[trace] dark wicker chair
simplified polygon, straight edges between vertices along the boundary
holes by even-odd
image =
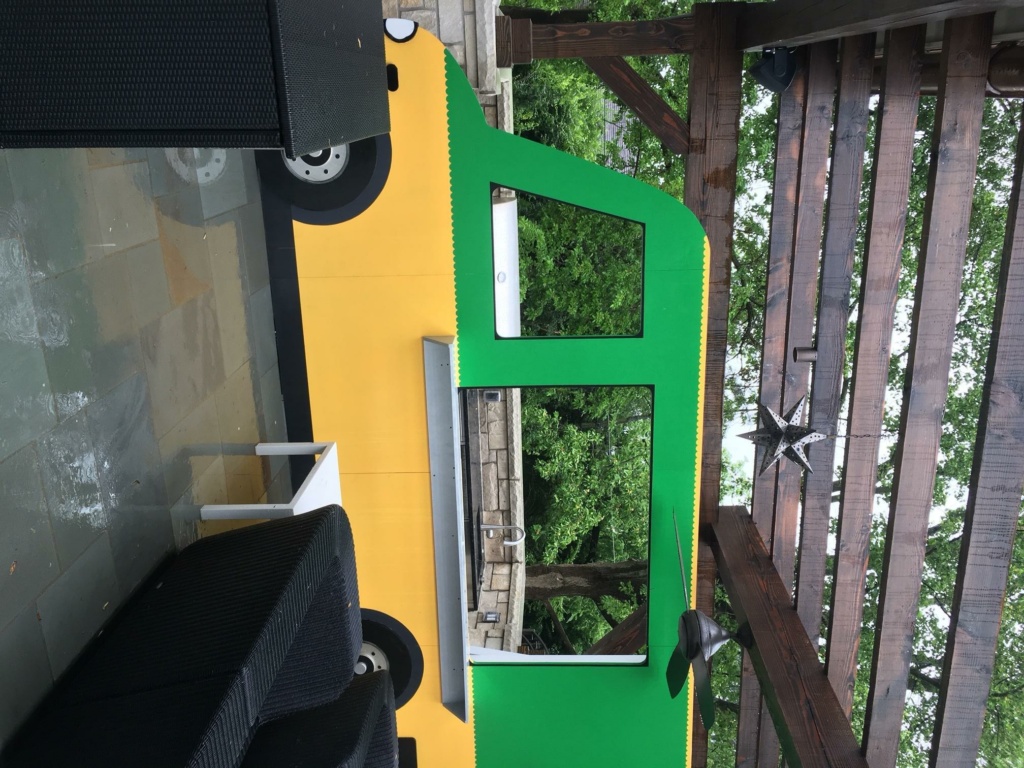
[[[154,579],[76,663],[6,753],[3,766],[168,766],[236,766],[256,756],[253,749],[262,731],[277,722],[286,724],[289,734],[312,728],[320,741],[334,739],[353,755],[369,754],[375,731],[353,746],[347,746],[356,722],[391,718],[391,748],[395,755],[394,708],[378,701],[370,683],[362,678],[350,686],[362,639],[354,553],[349,522],[340,507],[332,506],[307,514],[234,531],[200,541],[183,551]],[[321,707],[333,707],[340,717],[335,728],[324,729]],[[372,763],[339,761],[337,765],[396,765],[396,761]]]
[[[389,131],[389,123],[381,5],[378,0],[163,0],[144,4],[133,0],[3,0],[0,25],[0,147],[116,146],[284,148],[292,157]]]

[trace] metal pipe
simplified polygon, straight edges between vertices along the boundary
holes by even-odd
[[[480,528],[485,534],[487,538],[494,538],[496,530],[510,530],[516,533],[517,537],[514,539],[507,539],[503,540],[503,546],[514,546],[523,542],[525,538],[525,532],[520,526],[508,525],[481,524]]]

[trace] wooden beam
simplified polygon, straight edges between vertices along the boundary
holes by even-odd
[[[713,554],[708,544],[702,540],[698,543],[697,566],[696,603],[699,608],[709,616],[714,616],[714,600],[717,577],[717,570]],[[709,735],[699,718],[692,718],[691,768],[706,768]],[[691,686],[690,712],[696,712],[700,709],[696,696],[696,686]],[[709,672],[713,674],[714,659],[709,661]]]
[[[584,655],[621,654],[636,654],[647,642],[648,608],[646,602],[616,625],[605,635],[584,651]]]
[[[834,139],[829,186],[827,221],[823,249],[815,347],[817,355],[813,373],[809,423],[822,432],[834,434],[837,429],[845,367],[846,332],[849,320],[850,291],[857,232],[875,41],[873,34],[846,38],[842,41]],[[805,478],[796,597],[797,609],[812,644],[817,646],[820,631],[834,471],[835,441],[827,440],[812,444],[808,459],[815,471]]]
[[[533,60],[532,22],[528,19],[513,18],[506,16],[496,16],[495,21],[495,46],[496,66],[501,67],[510,67],[517,64],[530,64]]]
[[[913,316],[887,532],[864,733],[865,754],[873,765],[894,765],[897,759],[920,591],[929,516],[931,510],[947,392],[979,146],[992,27],[992,14],[946,21],[942,65],[943,74],[936,114]]]
[[[801,157],[787,317],[782,401],[784,406],[791,406],[807,395],[810,370],[810,363],[794,360],[793,349],[811,347],[818,286],[823,230],[826,172],[828,164],[836,86],[837,46],[834,40],[811,45],[807,52],[807,86],[800,151]],[[776,568],[788,590],[793,591],[797,530],[803,473],[799,465],[786,461],[780,467],[775,493],[773,545],[772,555]]]
[[[789,294],[792,269],[800,174],[801,146],[803,137],[807,78],[806,66],[801,65],[790,88],[781,94],[779,103],[767,273],[759,394],[759,402],[781,414],[789,404],[783,402],[783,385],[787,357],[786,334],[790,300]],[[764,448],[759,446],[755,455],[752,507],[752,517],[769,550],[774,552],[773,525],[777,464],[763,475],[759,474]]]
[[[848,433],[859,435],[878,435],[881,428],[902,247],[918,107],[920,55],[924,40],[924,27],[893,30],[887,36],[886,68],[877,129],[866,248],[858,320]],[[880,437],[861,437],[847,440],[842,487],[826,664],[829,679],[846,714],[851,709],[861,628]]]
[[[1024,5],[1022,0],[880,0],[859,2],[808,0],[776,0],[770,3],[751,4],[746,7],[740,19],[739,44],[749,50],[765,47],[792,46],[868,32],[877,32],[918,25]]]
[[[737,10],[728,4],[697,6],[694,20],[701,37],[691,60],[689,91],[690,150],[686,162],[685,204],[695,214],[705,231],[710,251],[709,298],[705,368],[703,455],[701,483],[701,520],[706,519],[717,510],[720,491],[722,423],[731,257],[732,253],[740,106],[742,97],[742,55],[735,46],[735,21]]]
[[[717,511],[720,500],[724,384],[728,328],[728,319],[740,110],[742,98],[742,55],[735,43],[737,7],[729,4],[699,5],[692,19],[698,33],[691,60],[688,95],[690,139],[686,161],[684,202],[697,217],[707,234],[709,251],[709,292],[707,312],[702,458],[701,463],[700,520],[709,520]],[[709,615],[713,615],[714,564],[705,542],[698,545],[698,606]],[[693,726],[692,766],[706,765],[707,735],[696,717]]]
[[[534,59],[575,58],[614,56],[670,55],[691,53],[694,49],[695,16],[687,15],[662,19],[630,21],[536,24],[527,19],[510,19],[504,16],[496,16],[497,62],[498,67],[527,63]],[[528,48],[531,59],[523,55]]]
[[[753,640],[749,653],[762,684],[762,690],[780,736],[784,756],[789,766],[805,768],[845,766],[863,768],[867,766],[851,727],[824,674],[815,649],[811,644],[761,538],[746,510],[740,507],[723,507],[713,528],[711,545],[738,621],[748,625]]]
[[[762,357],[758,401],[779,413],[785,412],[783,387],[787,356],[786,340],[795,235],[807,85],[804,51],[800,51],[801,64],[791,86],[780,95],[766,287],[766,302],[762,340]],[[739,717],[738,750],[755,754],[757,766],[778,765],[778,741],[766,707],[740,710]],[[755,452],[752,506],[753,521],[770,551],[775,554],[775,496],[780,470],[778,463],[761,476],[760,469],[765,449],[759,446]],[[753,666],[746,662],[741,668],[741,698],[752,701],[759,686]]]
[[[1016,533],[1024,475],[1024,361],[1021,351],[1024,347],[1024,197],[1021,193],[1024,170],[1024,126],[1018,141],[1008,223],[997,292],[993,333],[988,359],[962,542],[930,758],[931,768],[949,768],[975,764],[989,691],[1009,565]]]
[[[586,57],[582,60],[637,116],[665,146],[678,155],[685,156],[689,145],[689,126],[622,57]]]

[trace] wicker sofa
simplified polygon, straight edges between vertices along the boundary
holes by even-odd
[[[0,765],[12,768],[50,766],[247,766],[397,766],[397,744],[392,686],[385,672],[352,678],[362,639],[354,552],[350,527],[342,508],[333,506],[200,540],[177,555],[120,614],[71,669],[0,759]]]

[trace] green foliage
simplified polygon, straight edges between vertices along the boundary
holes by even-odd
[[[545,198],[520,193],[518,197],[520,248],[520,284],[523,335],[637,335],[641,329],[641,305],[643,230],[641,225]]]

